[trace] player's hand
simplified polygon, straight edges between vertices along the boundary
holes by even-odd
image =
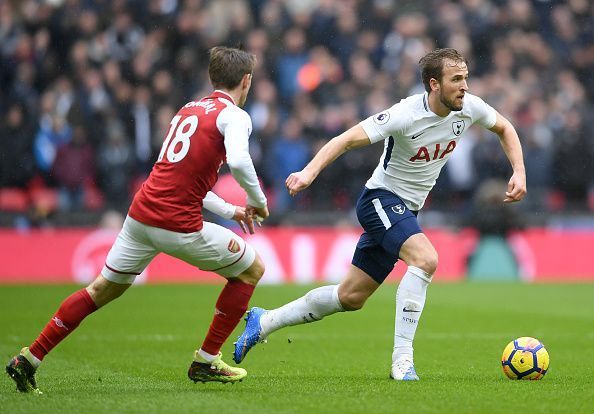
[[[525,173],[520,173],[514,172],[508,183],[507,193],[505,193],[506,197],[503,201],[505,203],[510,203],[517,202],[523,199],[527,192],[526,185],[526,180]]]
[[[252,228],[254,220],[258,226],[261,226],[261,223],[269,216],[269,212],[266,206],[262,208],[249,205],[246,206],[246,214],[250,217]]]
[[[293,196],[299,192],[310,186],[314,179],[315,178],[313,174],[306,171],[305,169],[301,171],[290,174],[286,181],[286,187],[288,190],[290,195]]]
[[[238,223],[243,232],[247,234],[246,227],[250,230],[250,234],[254,234],[254,227],[252,218],[246,212],[246,208],[238,206],[235,207],[235,212],[232,218],[234,220]]]

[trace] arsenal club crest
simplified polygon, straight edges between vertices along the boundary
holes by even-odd
[[[236,240],[232,239],[231,239],[228,245],[228,250],[232,253],[238,253],[241,249],[240,245],[239,244]]]
[[[455,135],[455,136],[459,136],[463,132],[465,127],[465,123],[463,120],[459,120],[452,123],[452,129]]]

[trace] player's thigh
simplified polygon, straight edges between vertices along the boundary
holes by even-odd
[[[364,189],[357,203],[357,216],[365,232],[359,239],[353,259],[352,264],[363,270],[378,283],[382,283],[391,271],[399,257],[401,246],[412,236],[422,232],[416,216],[416,212],[410,211],[398,196],[388,191],[380,189]]]
[[[400,249],[399,255],[402,260],[409,265],[421,268],[426,272],[430,274],[434,273],[437,267],[438,261],[438,253],[428,238],[424,233],[420,233],[413,235],[406,240]]]
[[[111,282],[121,284],[131,284],[134,280],[146,267],[158,252],[147,236],[146,232],[149,227],[135,220],[127,216],[123,226],[106,258],[101,274],[104,278]]]
[[[408,209],[402,199],[396,195],[386,190],[380,189],[364,189],[357,203],[356,209],[358,220],[369,237],[367,244],[381,245],[387,251],[394,254],[398,259],[398,252],[405,241],[414,234],[422,232],[417,219],[417,213]]]
[[[176,250],[162,250],[166,253],[182,260],[202,270],[214,272],[226,278],[235,278],[250,268],[256,259],[256,253],[253,247],[242,238],[227,228],[210,222],[205,222],[202,230],[187,236]]]

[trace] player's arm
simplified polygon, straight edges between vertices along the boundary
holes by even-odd
[[[238,116],[235,114],[233,119],[226,123],[223,134],[227,158],[227,163],[234,178],[247,193],[247,197],[246,214],[254,217],[259,221],[268,217],[269,215],[266,196],[262,190],[249,152],[249,134],[251,127],[251,122],[246,114]]]
[[[203,200],[203,207],[212,212],[224,218],[235,220],[239,225],[244,233],[246,233],[246,226],[250,234],[254,234],[254,227],[252,217],[247,213],[245,208],[240,206],[236,206],[226,201],[213,192],[208,191]]]
[[[514,127],[509,120],[497,112],[496,121],[494,126],[490,130],[498,135],[504,151],[513,169],[513,174],[509,181],[505,199],[503,201],[507,203],[520,201],[525,195],[527,191],[526,186],[526,176],[522,149],[518,135]]]
[[[321,171],[341,155],[346,152],[352,149],[362,147],[371,144],[368,136],[362,127],[358,124],[327,142],[320,150],[303,170],[290,174],[286,181],[286,186],[290,194],[294,195],[298,192],[308,187],[315,179]]]

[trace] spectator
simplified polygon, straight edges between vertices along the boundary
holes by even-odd
[[[72,133],[72,129],[65,119],[56,115],[45,113],[40,120],[40,127],[35,137],[33,150],[37,166],[42,172],[47,174],[52,170],[57,153],[59,148],[71,141]],[[48,100],[53,99],[50,95],[46,95]]]
[[[573,210],[586,203],[589,188],[594,180],[594,174],[591,169],[594,164],[594,155],[591,151],[592,146],[591,141],[593,137],[590,131],[589,135],[581,115],[577,112],[568,113],[564,129],[558,132],[555,137],[553,168],[554,186],[566,196],[569,207]]]
[[[35,167],[33,156],[33,127],[26,110],[20,103],[16,102],[9,107],[4,119],[0,123],[0,170],[0,187],[25,187],[34,175]]]
[[[290,99],[299,92],[299,86],[297,82],[297,75],[300,68],[307,63],[308,59],[306,48],[306,39],[305,34],[302,29],[296,28],[291,28],[286,33],[284,37],[284,50],[279,57],[276,67],[277,77],[277,85],[280,97],[286,99]]]
[[[52,174],[58,186],[59,192],[59,202],[58,206],[59,210],[64,211],[81,210],[85,205],[85,191],[87,185],[95,182],[95,168],[94,153],[92,148],[88,142],[85,129],[80,126],[74,128],[71,140],[58,149],[52,169]]]
[[[131,180],[134,164],[134,153],[124,134],[124,128],[116,121],[110,123],[107,129],[107,139],[102,145],[99,150],[98,163],[98,167],[100,179],[100,185],[106,197],[106,203],[108,207],[117,211],[125,212],[130,201],[130,188]]]
[[[271,140],[284,133],[286,120],[298,118],[307,152],[313,153],[328,137],[351,126],[350,121],[373,114],[421,88],[416,65],[420,56],[434,47],[453,46],[468,55],[473,76],[469,83],[471,92],[480,95],[505,111],[504,115],[517,125],[526,150],[526,168],[531,189],[524,207],[536,211],[548,208],[545,199],[553,191],[568,202],[565,207],[588,212],[584,188],[592,185],[588,171],[580,175],[577,161],[570,164],[566,148],[586,148],[575,156],[587,158],[594,154],[594,136],[585,126],[585,114],[592,113],[594,98],[594,29],[594,10],[588,1],[423,0],[399,2],[384,0],[308,0],[152,1],[125,0],[49,2],[0,0],[0,118],[3,132],[2,185],[8,185],[6,171],[14,153],[27,152],[49,185],[57,185],[50,174],[59,148],[71,141],[71,125],[81,125],[97,159],[110,145],[107,128],[113,121],[124,127],[122,145],[132,150],[131,172],[124,181],[146,174],[168,131],[171,109],[208,93],[207,51],[214,43],[235,46],[239,40],[258,57],[253,94],[245,107],[253,117],[255,164],[267,185],[280,179],[263,166],[283,163]],[[469,204],[474,189],[484,180],[507,176],[506,161],[490,148],[498,145],[495,137],[479,131],[475,140],[458,149],[460,160],[443,173],[433,195],[440,199],[430,207],[446,211]],[[324,187],[290,208],[328,210],[352,205],[358,194],[346,186],[341,193],[328,198]],[[367,175],[366,154],[338,161],[327,174],[328,186],[347,175],[360,184]],[[19,184],[32,173],[25,154],[11,174]],[[118,188],[119,195],[105,194],[110,203],[129,197],[122,181],[112,186],[102,180],[101,189]],[[20,105],[28,128],[15,130],[6,123],[19,117],[15,105]],[[119,179],[103,170],[101,179]],[[452,189],[460,190],[457,198],[447,196]]]
[[[274,139],[270,152],[270,157],[267,170],[273,179],[274,197],[275,201],[274,206],[275,211],[280,215],[284,214],[294,206],[294,200],[288,193],[285,188],[285,182],[286,178],[291,172],[300,170],[305,166],[310,157],[310,153],[309,146],[303,135],[303,126],[297,118],[290,117],[284,124],[281,136]]]

